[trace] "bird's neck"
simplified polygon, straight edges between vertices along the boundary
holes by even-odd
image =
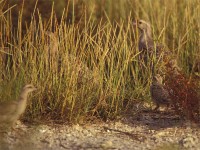
[[[28,92],[24,91],[22,91],[19,97],[19,100],[17,101],[22,102],[27,100]]]
[[[140,42],[144,43],[153,42],[152,35],[152,33],[150,29],[148,30],[142,30],[142,33],[140,37]]]
[[[16,114],[20,115],[25,111],[27,103],[27,99],[28,93],[27,91],[22,91],[19,98],[17,108]]]

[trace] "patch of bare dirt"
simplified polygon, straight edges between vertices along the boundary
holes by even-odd
[[[161,149],[168,150],[189,149],[196,150],[200,149],[200,129],[198,125],[193,125],[189,123],[177,116],[172,112],[158,111],[160,112],[147,111],[143,111],[135,115],[131,115],[124,117],[117,121],[112,121],[96,123],[92,124],[80,125],[75,125],[71,126],[67,125],[25,125],[21,124],[14,130],[6,134],[4,133],[1,134],[1,139],[0,150],[25,150],[29,149],[38,150],[63,150],[67,149],[80,150],[106,149],[125,150],[147,150],[153,149],[157,150]]]

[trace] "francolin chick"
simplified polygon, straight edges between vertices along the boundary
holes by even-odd
[[[161,76],[158,74],[154,76],[153,79],[152,83],[150,87],[150,91],[152,100],[156,103],[156,108],[153,110],[157,110],[160,106],[161,105],[165,105],[169,106],[169,105],[171,101],[168,91],[166,90],[162,84],[162,80],[163,80]]]
[[[29,84],[24,86],[21,92],[18,100],[16,101],[6,102],[0,103],[0,127],[3,127],[3,129],[6,129],[13,126],[19,118],[25,111],[27,105],[27,101],[28,93],[29,93],[36,90],[36,89],[33,85]]]
[[[170,71],[172,76],[175,75],[177,76],[178,74],[179,76],[182,69],[178,66],[177,61],[176,59],[172,59],[168,61],[170,62],[167,63],[167,67],[168,71]]]

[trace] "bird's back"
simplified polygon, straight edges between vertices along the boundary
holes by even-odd
[[[170,102],[169,94],[167,90],[163,87],[164,86],[158,83],[155,84],[152,84],[150,88],[150,90],[151,96],[154,101],[159,104],[169,104]]]

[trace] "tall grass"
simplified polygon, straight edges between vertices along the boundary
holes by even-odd
[[[78,122],[94,116],[106,119],[115,117],[125,110],[125,99],[131,102],[135,99],[149,101],[149,86],[151,82],[151,69],[147,66],[145,71],[141,71],[137,45],[138,37],[138,32],[132,27],[132,20],[136,18],[141,18],[147,20],[152,23],[154,34],[154,39],[168,46],[171,51],[179,59],[179,64],[187,74],[192,74],[191,66],[199,59],[200,51],[199,37],[200,29],[199,21],[200,7],[198,0],[186,1],[171,0],[170,3],[161,0],[155,1],[137,0],[133,1],[129,0],[126,1],[120,0],[116,2],[112,1],[89,1],[95,9],[91,8],[89,12],[81,12],[82,14],[79,21],[72,24],[66,24],[64,15],[59,23],[54,13],[53,8],[49,19],[45,23],[42,16],[36,8],[29,24],[27,24],[26,29],[22,28],[23,24],[23,9],[19,11],[18,25],[17,29],[12,28],[11,10],[0,14],[0,71],[0,96],[2,100],[16,99],[21,87],[27,83],[32,83],[38,87],[38,91],[30,97],[31,101],[25,115],[28,119],[37,118],[53,119],[54,121],[65,120],[72,122]],[[78,4],[74,3],[73,14],[75,18],[80,12],[75,11]],[[158,63],[156,67],[162,66],[162,63]],[[99,15],[106,17],[100,20]],[[89,7],[85,1],[86,8]]]

